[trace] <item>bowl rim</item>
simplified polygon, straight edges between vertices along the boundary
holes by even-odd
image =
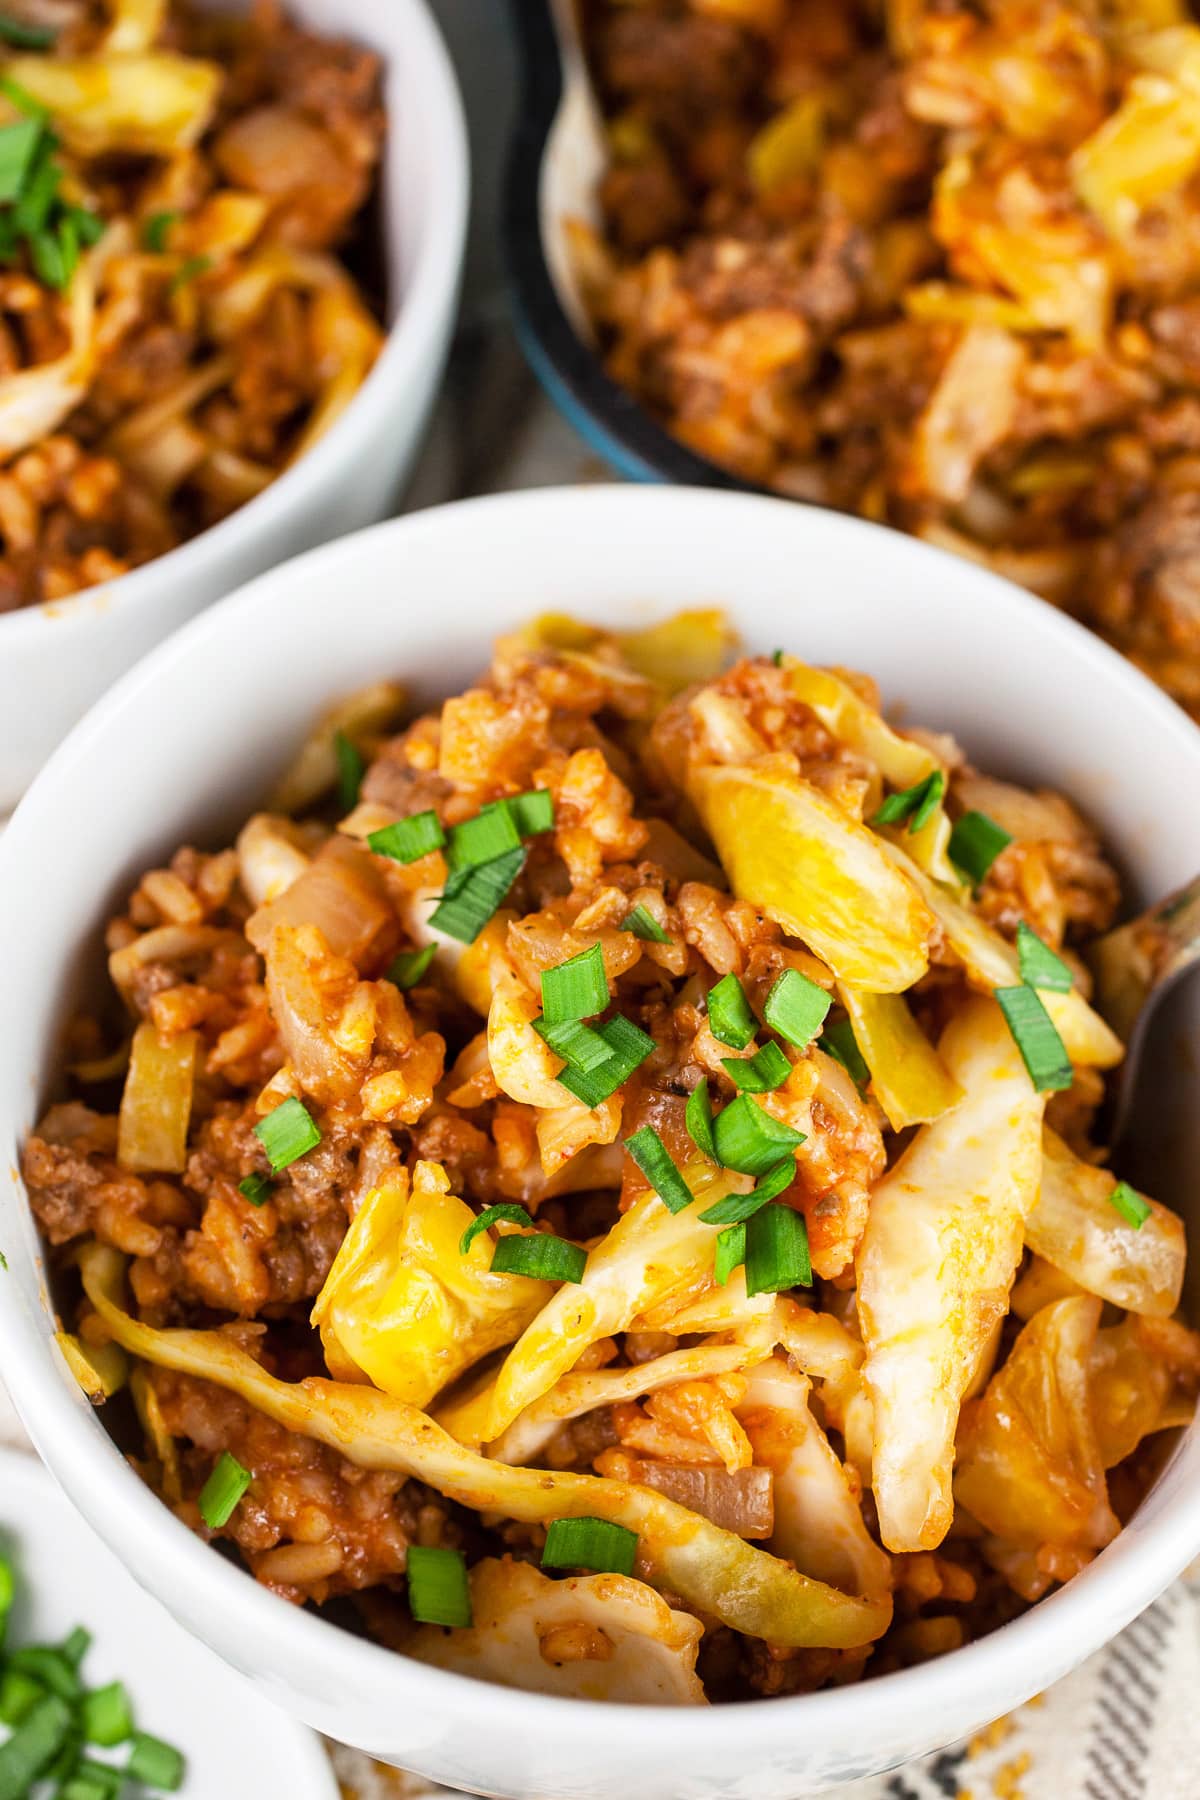
[[[74,618],[136,609],[157,599],[156,583],[200,579],[219,570],[228,547],[241,536],[266,534],[328,487],[360,437],[382,423],[396,393],[405,390],[410,369],[421,363],[457,290],[468,225],[470,189],[468,134],[463,102],[451,59],[427,0],[388,0],[388,8],[399,17],[395,30],[418,69],[412,83],[423,95],[427,178],[439,189],[436,203],[430,203],[421,247],[373,367],[347,406],[309,452],[273,479],[261,492],[221,520],[155,558],[116,577],[57,600],[44,601],[0,615],[0,647],[29,651],[46,632],[57,650],[64,627]],[[399,226],[395,212],[380,213],[384,238],[393,241]]]
[[[751,1720],[756,1750],[767,1755],[793,1744],[801,1721],[818,1743],[852,1743],[865,1699],[872,1708],[872,1736],[883,1719],[901,1731],[917,1711],[935,1719],[946,1706],[955,1720],[993,1718],[991,1694],[1021,1685],[1013,1671],[1027,1667],[1025,1698],[1099,1648],[1156,1598],[1200,1550],[1199,1481],[1172,1479],[1188,1429],[1151,1491],[1166,1490],[1152,1530],[1131,1522],[1082,1574],[1000,1628],[932,1662],[835,1689],[693,1709],[570,1699],[503,1686],[418,1662],[281,1601],[194,1536],[135,1475],[55,1362],[45,1323],[21,1301],[17,1308],[0,1307],[0,1359],[14,1402],[39,1450],[73,1501],[87,1470],[85,1517],[153,1593],[191,1593],[177,1610],[227,1618],[210,1640],[229,1657],[233,1643],[252,1642],[274,1672],[305,1663],[330,1670],[347,1690],[380,1705],[403,1684],[406,1700],[441,1714],[470,1705],[474,1730],[511,1732],[513,1708],[528,1709],[527,1729],[572,1735],[579,1746],[620,1731],[624,1746],[661,1754],[666,1723],[686,1717],[689,1738],[701,1755],[727,1737],[731,1720]],[[988,571],[905,535],[847,515],[776,497],[696,488],[599,484],[524,490],[456,501],[366,528],[284,562],[208,608],[145,656],[86,714],[38,775],[0,841],[0,894],[21,865],[27,835],[36,843],[53,814],[39,818],[43,804],[168,667],[184,661],[203,638],[230,634],[272,588],[284,592],[300,564],[335,593],[364,550],[388,539],[466,535],[491,512],[525,513],[524,543],[537,543],[546,511],[593,511],[611,532],[613,511],[708,516],[715,505],[728,514],[788,516],[794,530],[829,540],[888,534],[888,554],[920,571],[953,566],[956,578],[1008,610],[1017,628],[1028,619],[1063,645],[1082,677],[1093,667],[1124,687],[1143,724],[1173,740],[1200,770],[1200,731],[1164,692],[1102,640],[1043,601]],[[1053,1659],[1037,1651],[1040,1639],[1061,1646]]]

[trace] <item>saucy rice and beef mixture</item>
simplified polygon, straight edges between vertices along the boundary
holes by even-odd
[[[361,227],[379,162],[384,126],[378,57],[355,45],[304,32],[270,0],[235,18],[192,10],[178,0],[12,0],[0,16],[0,612],[64,597],[149,561],[217,522],[263,490],[333,423],[366,378],[381,343],[381,324],[340,254],[368,263]]]
[[[1013,578],[1081,617],[1200,715],[1200,30],[1188,0],[584,0],[585,39],[607,126],[610,163],[599,189],[600,230],[571,223],[581,281],[610,373],[689,447],[751,482],[898,526]]]
[[[23,1175],[61,1283],[64,1355],[86,1390],[136,1439],[135,1465],[177,1515],[289,1600],[325,1604],[407,1654],[514,1685],[597,1698],[696,1702],[808,1690],[929,1658],[982,1634],[1085,1566],[1128,1519],[1194,1403],[1200,1341],[1177,1317],[1185,1251],[1182,1221],[1106,1171],[1089,1129],[1121,1045],[1090,1004],[1084,947],[1116,914],[1119,884],[1093,832],[1064,796],[1018,789],[975,771],[948,736],[888,726],[870,680],[789,657],[736,659],[719,615],[694,613],[622,638],[553,617],[500,641],[486,679],[399,728],[400,690],[380,683],[321,722],[273,802],[218,852],[186,847],[142,878],[106,932],[114,1004],[72,1024],[61,1093],[26,1146]]]

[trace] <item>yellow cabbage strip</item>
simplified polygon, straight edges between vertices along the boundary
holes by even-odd
[[[670,695],[696,683],[713,680],[724,670],[737,648],[738,638],[720,609],[685,609],[648,628],[616,634],[615,640],[628,666]]]
[[[336,784],[339,772],[334,738],[339,731],[355,743],[364,737],[375,737],[397,721],[405,703],[405,689],[394,681],[377,681],[344,697],[321,714],[273,791],[270,804],[277,812],[292,813],[305,809]]]
[[[303,457],[340,418],[368,376],[384,339],[381,330],[348,281],[317,290],[311,304],[307,331],[320,388],[309,416],[287,460],[288,467]]]
[[[117,1159],[122,1168],[138,1172],[182,1173],[186,1163],[188,1130],[191,1115],[198,1036],[195,1031],[185,1031],[168,1040],[161,1038],[153,1022],[143,1020],[134,1033],[119,1114]]]
[[[716,847],[734,893],[756,905],[820,956],[838,978],[869,992],[900,992],[919,980],[928,967],[927,946],[932,924],[926,905],[888,862],[882,842],[800,776],[794,757],[765,754],[749,765],[711,764],[690,769],[687,788]]]
[[[421,1411],[369,1387],[316,1379],[290,1384],[276,1379],[219,1331],[157,1330],[132,1319],[117,1302],[123,1258],[94,1242],[80,1253],[85,1290],[116,1340],[136,1357],[222,1386],[283,1427],[323,1443],[360,1467],[401,1472],[468,1508],[539,1524],[561,1517],[602,1517],[638,1533],[639,1564],[652,1584],[678,1595],[701,1613],[714,1616],[733,1629],[784,1647],[857,1647],[879,1638],[890,1623],[890,1599],[853,1599],[797,1573],[786,1564],[649,1489],[597,1476],[512,1468],[468,1452]]]
[[[463,1256],[458,1242],[476,1215],[449,1191],[449,1181],[439,1164],[418,1161],[410,1195],[407,1170],[397,1168],[369,1194],[353,1220],[313,1308],[312,1322],[319,1326],[330,1369],[344,1378],[360,1370],[378,1389],[421,1407],[482,1357],[518,1338],[553,1293],[552,1285],[522,1276],[490,1273],[493,1245],[486,1232],[478,1235]]]
[[[469,1572],[473,1625],[451,1631],[435,1626],[421,1626],[404,1645],[407,1654],[438,1667],[526,1691],[627,1704],[707,1704],[706,1694],[694,1667],[704,1627],[692,1614],[672,1610],[658,1594],[641,1582],[613,1573],[555,1580],[528,1564],[485,1557]],[[555,1631],[561,1627],[573,1655],[555,1658]],[[581,1642],[595,1651],[579,1655]]]
[[[193,147],[212,119],[223,78],[219,65],[164,50],[109,56],[65,58],[18,54],[3,61],[0,72],[50,110],[55,129],[70,148],[88,157],[110,153],[166,155]]]
[[[1076,193],[1113,237],[1121,237],[1135,225],[1143,208],[1179,188],[1200,166],[1200,109],[1194,89],[1173,79],[1177,65],[1173,62],[1166,70],[1134,76],[1120,105],[1072,154],[1069,166]],[[1152,35],[1175,41],[1175,51],[1186,50],[1186,39],[1200,37],[1194,26]]]
[[[102,1346],[91,1346],[72,1333],[55,1332],[55,1340],[71,1372],[82,1391],[92,1404],[98,1406],[124,1387],[129,1375],[128,1358],[120,1345],[112,1342]]]
[[[164,25],[168,0],[114,0],[109,29],[103,41],[105,54],[119,53],[125,54],[147,50],[157,39]]]
[[[868,1223],[857,1257],[859,1314],[867,1353],[863,1376],[875,1410],[873,1485],[884,1546],[899,1553],[937,1547],[952,1521],[951,1475],[959,1407],[1008,1303],[1008,1294],[1022,1251],[1024,1222],[1036,1199],[1041,1168],[1041,1131],[1044,1097],[1035,1091],[997,1004],[973,997],[944,1032],[939,1052],[965,1097],[936,1121],[923,1127],[873,1193]]]
[[[0,378],[0,457],[7,458],[50,435],[87,394],[97,357],[94,339],[95,291],[91,259],[85,257],[73,277],[65,310],[70,342],[65,353],[54,360],[24,368]]]
[[[895,844],[884,846],[898,867],[904,870],[942,927],[949,945],[961,961],[972,984],[988,991],[1021,983],[1017,949],[960,900],[933,881]],[[1125,1055],[1122,1042],[1075,988],[1065,994],[1042,990],[1040,996],[1063,1041],[1072,1063],[1104,1069],[1116,1066]]]
[[[820,93],[812,91],[799,96],[765,123],[753,137],[746,151],[747,169],[754,188],[761,194],[770,194],[817,172],[823,146],[825,101]]]
[[[912,1016],[906,1001],[902,995],[860,993],[847,984],[839,984],[838,992],[850,1018],[856,1042],[871,1072],[872,1090],[894,1130],[934,1120],[961,1098],[961,1090]]]
[[[1026,1221],[1025,1240],[1028,1247],[1089,1292],[1137,1314],[1170,1317],[1179,1306],[1186,1256],[1184,1224],[1169,1208],[1150,1200],[1151,1213],[1138,1228],[1129,1223],[1109,1201],[1117,1180],[1110,1172],[1081,1161],[1052,1130],[1044,1132],[1041,1188],[1037,1203]]]
[[[725,1195],[749,1189],[749,1178],[695,1163],[683,1172],[697,1198],[690,1207],[672,1215],[653,1191],[641,1195],[591,1251],[581,1283],[564,1283],[547,1303],[507,1357],[498,1375],[486,1440],[496,1441],[523,1411],[544,1396],[592,1343],[625,1330],[638,1315],[676,1290],[683,1297],[711,1281],[717,1228],[700,1220],[699,1213]]]
[[[1097,1298],[1065,1298],[1041,1309],[1020,1333],[1009,1356],[980,1399],[964,1412],[954,1487],[957,1499],[985,1528],[1008,1543],[1036,1548],[1046,1544],[1095,1550],[1110,1542],[1120,1527],[1109,1507],[1103,1467],[1092,1418],[1089,1390],[1089,1363],[1102,1305]]]
[[[147,1364],[135,1362],[130,1373],[129,1382],[131,1397],[146,1440],[159,1463],[160,1490],[164,1499],[172,1506],[182,1499],[182,1479],[178,1444],[167,1428]]]
[[[765,1358],[778,1343],[804,1373],[822,1380],[834,1379],[860,1367],[864,1354],[862,1345],[832,1313],[816,1312],[787,1295],[746,1295],[744,1268],[738,1268],[723,1287],[713,1284],[702,1295],[681,1305],[671,1299],[633,1321],[630,1330],[666,1331],[676,1336],[727,1333],[739,1343],[754,1347]]]

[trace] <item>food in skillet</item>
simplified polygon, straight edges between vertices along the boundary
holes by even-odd
[[[257,1579],[295,1601],[352,1603],[371,1632],[413,1656],[520,1686],[598,1698],[692,1702],[807,1690],[935,1655],[983,1633],[1090,1562],[1136,1506],[1197,1393],[1200,1341],[1177,1317],[1185,1253],[1181,1221],[1104,1169],[1088,1128],[1121,1046],[1090,1005],[1082,946],[1114,917],[1119,889],[1091,831],[1064,797],[1023,791],[975,772],[948,737],[889,727],[868,679],[778,655],[735,661],[719,615],[695,613],[625,637],[550,618],[501,641],[483,682],[397,729],[398,690],[375,687],[325,719],[272,804],[215,854],[188,847],[145,875],[106,934],[119,1017],[77,1020],[64,1073],[70,1085],[25,1147],[24,1178],[63,1283],[64,1353],[88,1392],[141,1421],[138,1467],[184,1521],[235,1547]]]
[[[599,191],[601,231],[573,223],[579,273],[611,374],[689,447],[752,482],[902,527],[1013,578],[1081,616],[1200,716],[1200,25],[1185,0],[638,0],[586,0],[583,12],[592,70],[605,112],[611,160]]]
[[[145,563],[230,514],[306,453],[348,404],[369,372],[381,341],[380,325],[339,253],[352,238],[373,184],[383,134],[378,58],[356,46],[302,32],[269,0],[237,19],[193,10],[179,0],[8,0],[0,12],[0,611],[59,599]]]

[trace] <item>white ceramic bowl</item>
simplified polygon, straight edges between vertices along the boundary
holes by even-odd
[[[1135,896],[1165,891],[1194,870],[1200,734],[1166,698],[1100,642],[1043,604],[964,563],[878,528],[780,501],[702,491],[624,487],[525,493],[423,512],[322,549],[253,583],[158,649],[93,711],[39,777],[0,843],[0,981],[6,1026],[0,1046],[0,1192],[0,1367],[34,1440],[64,1487],[103,1537],[182,1622],[309,1723],[366,1750],[460,1787],[529,1800],[794,1800],[949,1742],[1041,1690],[1125,1624],[1200,1550],[1200,1433],[1190,1432],[1134,1521],[1077,1581],[998,1633],[930,1665],[836,1692],[690,1712],[581,1704],[491,1687],[413,1664],[283,1604],[190,1535],[134,1476],[66,1374],[53,1347],[37,1240],[15,1166],[52,1063],[57,1018],[83,973],[83,952],[128,880],[183,840],[220,843],[266,788],[325,701],[387,672],[405,678],[420,700],[453,692],[483,668],[492,636],[547,608],[619,624],[647,621],[678,607],[721,603],[757,652],[788,645],[808,658],[868,668],[907,717],[954,730],[983,767],[1075,794],[1136,874]],[[1195,1067],[1177,1058],[1179,1114],[1193,1139],[1176,1144],[1180,1170],[1197,1166]]]
[[[386,516],[413,464],[438,386],[456,313],[470,192],[465,127],[455,75],[425,0],[287,0],[288,15],[322,33],[348,36],[376,49],[384,59],[388,132],[384,147],[381,214],[388,286],[389,336],[373,371],[345,414],[312,450],[259,496],[211,529],[135,571],[64,601],[0,615],[0,818],[13,805],[37,769],[90,704],[144,653],[203,607],[282,559]]]

